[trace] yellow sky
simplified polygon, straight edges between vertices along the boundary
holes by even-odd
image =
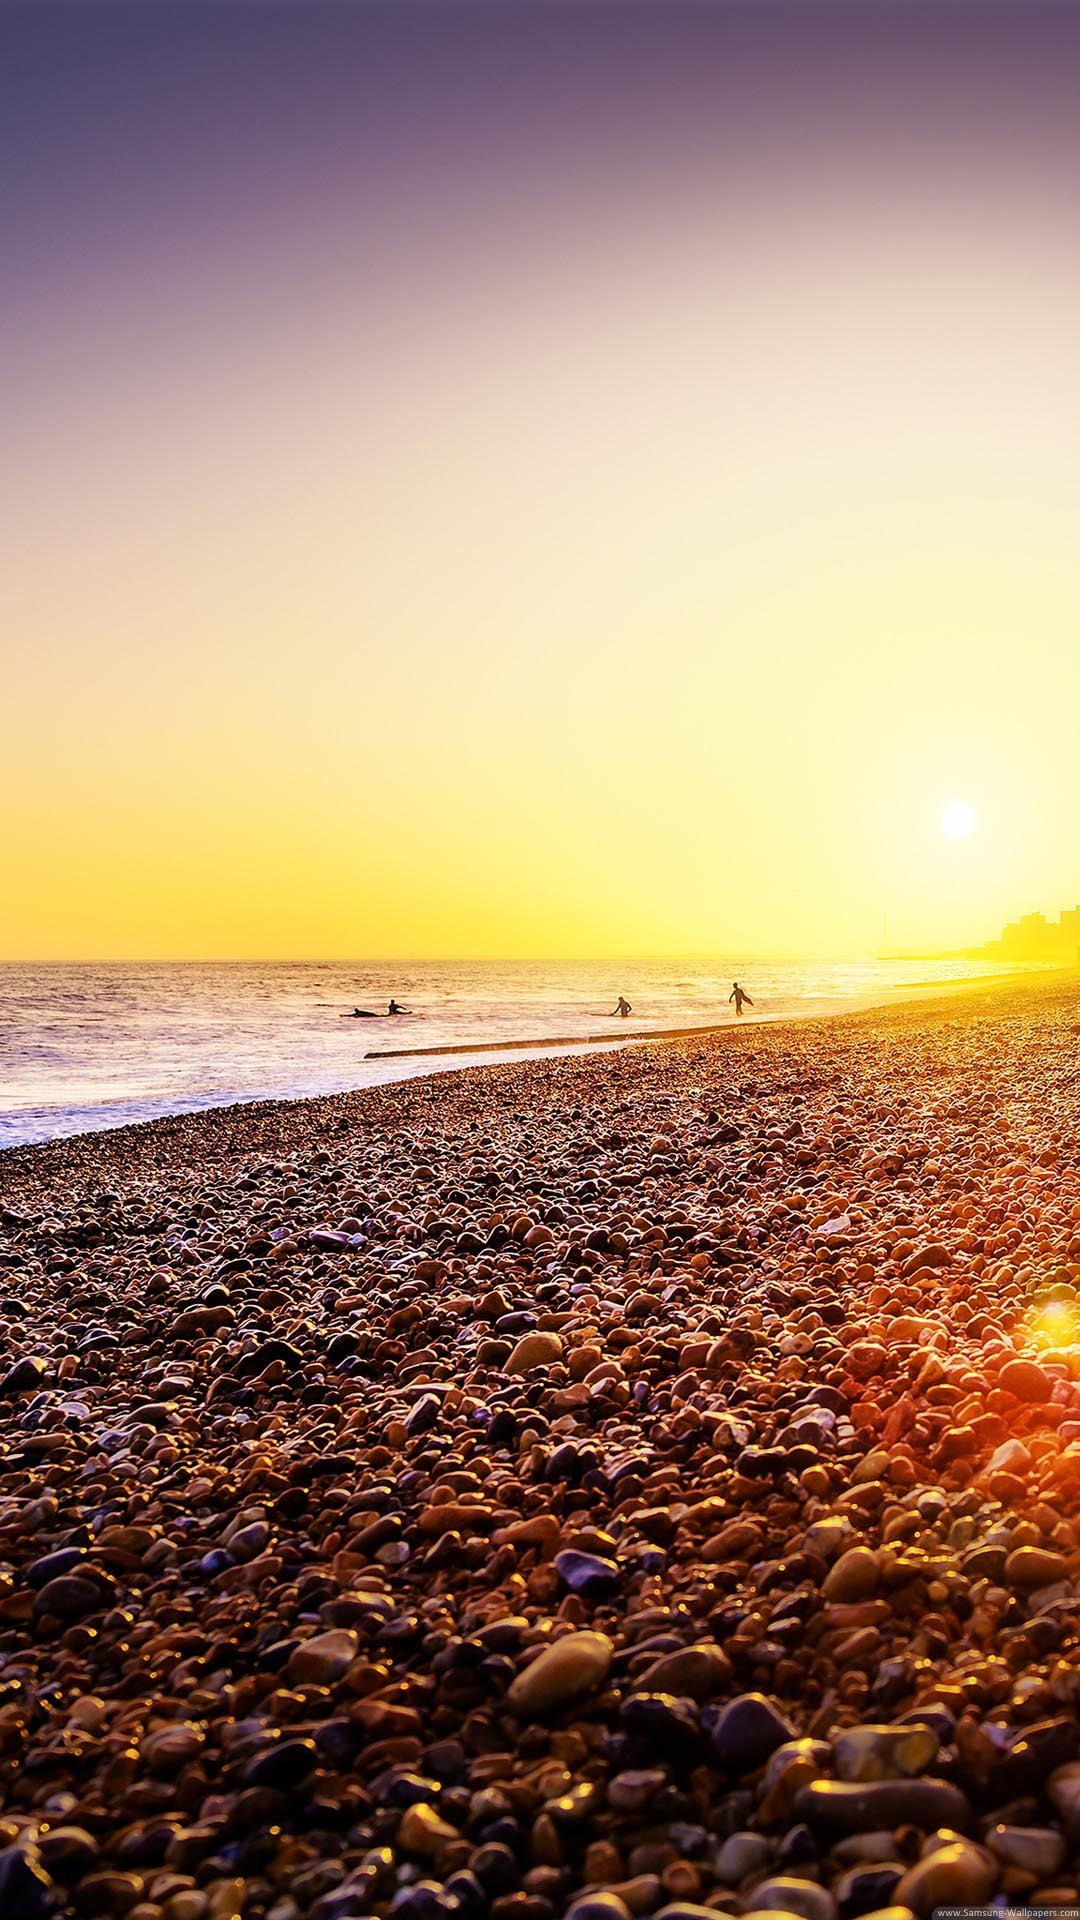
[[[589,198],[521,224],[463,210],[367,279],[361,253],[293,232],[175,301],[147,271],[28,340],[7,500],[6,836],[0,958],[869,952],[882,938],[908,945],[978,941],[1031,905],[1054,912],[1080,895],[1075,734],[1080,695],[1076,337],[1080,242],[1054,208],[998,221],[957,192],[868,205],[832,184],[792,205],[780,185],[749,210],[656,197],[606,226]],[[980,830],[961,844],[941,836],[939,808],[959,796],[977,806]]]

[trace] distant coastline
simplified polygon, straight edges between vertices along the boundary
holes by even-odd
[[[1080,905],[1061,911],[1058,920],[1051,922],[1040,912],[1032,911],[1004,927],[1001,935],[978,946],[947,950],[881,950],[876,957],[883,962],[923,960],[938,963],[945,961],[975,961],[1012,962],[1067,969],[1080,966],[1080,909]]]

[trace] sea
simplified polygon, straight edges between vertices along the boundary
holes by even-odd
[[[737,978],[753,997],[742,1022],[811,1016],[883,1004],[948,983],[1012,972],[1016,967],[976,960],[789,960],[723,956],[710,959],[587,961],[72,964],[0,965],[0,1149],[217,1106],[332,1093],[495,1060],[590,1050],[665,1031],[735,1024],[728,996]],[[391,996],[411,1010],[408,1018],[386,1016]],[[634,1007],[629,1019],[611,1013],[620,994]],[[356,1018],[357,1006],[381,1017]]]

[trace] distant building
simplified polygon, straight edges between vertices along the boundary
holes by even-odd
[[[1080,905],[1062,912],[1058,921],[1049,923],[1043,914],[1035,912],[1025,915],[1018,921],[1007,925],[999,939],[988,942],[982,950],[985,956],[993,959],[1055,962],[1062,965],[1080,964]]]

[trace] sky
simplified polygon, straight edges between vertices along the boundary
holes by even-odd
[[[1080,222],[1080,13],[1039,4],[639,0],[105,4],[8,3],[0,12],[0,345],[4,803],[0,959],[855,953],[980,942],[1029,907],[1055,913],[1080,898],[1080,542]],[[942,833],[940,811],[963,799],[979,816],[967,839]]]

